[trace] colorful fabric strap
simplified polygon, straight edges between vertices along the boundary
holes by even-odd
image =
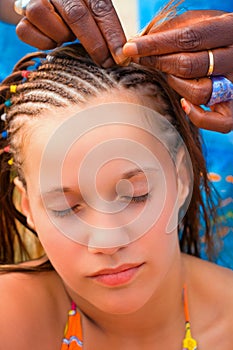
[[[77,312],[75,303],[73,302],[72,301],[71,309],[68,313],[68,320],[66,326],[62,343],[61,350],[77,350],[82,348],[83,343],[82,339],[82,335],[81,318],[79,313]]]
[[[233,83],[229,80],[223,76],[213,76],[210,78],[212,81],[212,94],[207,106],[211,106],[218,103],[223,102],[229,101],[233,99]]]
[[[61,350],[78,350],[82,348],[83,344],[83,340],[81,322],[81,315],[77,312],[75,303],[73,301],[72,303],[71,309],[68,314],[68,320],[66,326],[62,343]],[[197,344],[196,340],[192,337],[191,333],[191,329],[189,315],[188,301],[187,294],[187,288],[184,284],[183,293],[184,308],[185,320],[185,337],[183,341],[183,346],[182,350],[197,350]]]

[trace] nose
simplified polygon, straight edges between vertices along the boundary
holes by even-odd
[[[104,254],[111,255],[115,254],[118,250],[124,247],[129,244],[129,235],[127,234],[127,230],[122,227],[120,228],[111,229],[97,228],[92,228],[91,233],[90,235],[89,233],[88,247],[88,251],[91,253],[95,254],[100,253]]]
[[[115,253],[120,249],[125,246],[129,244],[129,234],[128,229],[125,224],[125,220],[121,213],[116,214],[112,214],[108,212],[101,212],[95,209],[89,208],[88,213],[88,217],[86,216],[87,223],[86,230],[88,238],[87,247],[88,245],[88,251],[95,254],[100,253],[111,255]]]
[[[88,246],[88,252],[93,254],[97,254],[99,253],[109,255],[114,255],[121,247],[104,248],[102,247],[94,247]]]

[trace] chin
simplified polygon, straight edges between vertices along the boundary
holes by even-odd
[[[92,305],[101,311],[105,313],[119,315],[123,315],[132,314],[142,309],[152,297],[151,293],[142,293],[136,290],[132,293],[120,293],[115,290],[112,294],[105,297],[102,296],[101,300],[91,300]]]

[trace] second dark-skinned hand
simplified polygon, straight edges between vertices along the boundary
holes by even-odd
[[[201,11],[188,11],[174,18],[157,28],[151,28],[146,35],[132,39],[125,45],[123,51],[125,55],[132,57],[135,62],[158,69],[167,74],[167,79],[170,86],[186,99],[182,101],[182,105],[194,124],[201,128],[213,130],[225,133],[230,132],[233,128],[233,101],[220,103],[211,107],[210,111],[204,110],[198,106],[207,104],[212,93],[212,81],[206,76],[209,68],[209,57],[208,50],[211,49],[214,56],[214,68],[213,75],[223,75],[233,82],[233,38],[232,34],[233,22],[233,14],[220,11],[206,10]]]

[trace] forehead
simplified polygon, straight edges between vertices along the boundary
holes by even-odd
[[[30,152],[26,152],[24,167],[25,167],[25,175],[32,173],[38,177],[42,176],[42,183],[49,182],[45,178],[51,181],[59,180],[62,172],[67,178],[80,167],[84,165],[85,171],[92,168],[95,163],[95,169],[108,163],[113,160],[115,165],[117,160],[121,160],[121,164],[135,165],[139,167],[145,167],[149,166],[164,154],[167,150],[167,143],[163,138],[164,132],[161,131],[167,126],[165,118],[156,114],[153,110],[131,103],[113,102],[89,107],[83,110],[77,109],[67,109],[57,113],[52,112],[39,119],[31,130],[30,141]],[[41,178],[36,180],[41,182]]]
[[[134,125],[136,120],[135,118],[143,117],[143,124],[146,120],[145,115],[148,114],[153,114],[155,110],[159,109],[158,103],[150,96],[143,96],[136,91],[128,90],[121,88],[107,92],[102,92],[96,96],[92,96],[85,105],[75,105],[59,109],[52,108],[41,113],[38,119],[30,121],[26,134],[30,137],[30,142],[40,144],[41,140],[43,145],[46,140],[56,136],[57,141],[59,137],[56,131],[59,127],[60,131],[63,127],[63,132],[64,137],[71,138],[70,134],[72,130],[78,134],[84,134],[91,126],[86,123],[86,116],[91,114],[91,119],[95,121],[93,127],[96,129],[101,126],[122,121]],[[122,104],[125,107],[118,110],[118,106]],[[146,114],[142,109],[143,105],[147,110]],[[101,108],[101,105],[107,105],[110,107]],[[155,123],[149,122],[151,127]],[[151,116],[146,119],[152,119]],[[75,135],[76,141],[78,137]],[[86,114],[84,112],[88,110]]]
[[[29,137],[30,144],[38,147],[48,145],[46,144],[54,145],[59,148],[69,147],[74,143],[81,140],[95,141],[95,137],[103,139],[115,135],[116,138],[123,138],[132,133],[131,137],[135,136],[135,139],[139,133],[146,132],[155,139],[164,142],[166,136],[172,128],[171,124],[162,116],[152,109],[139,104],[125,101],[119,102],[108,102],[96,105],[90,105],[86,108],[82,109],[77,106],[70,108],[46,111],[38,119],[30,121],[26,133]]]

